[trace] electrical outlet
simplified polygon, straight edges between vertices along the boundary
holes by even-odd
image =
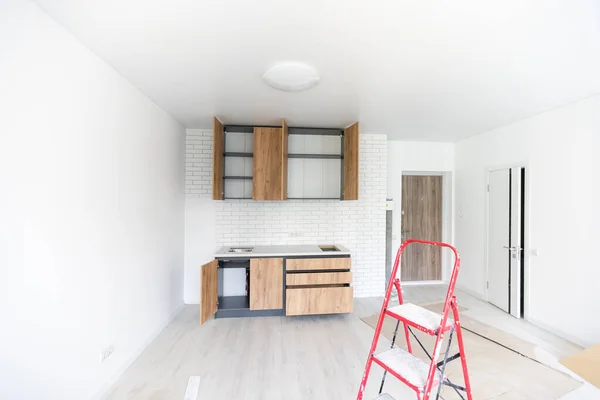
[[[101,362],[104,362],[114,351],[114,346],[112,345],[108,346],[110,347],[105,348],[102,352]]]

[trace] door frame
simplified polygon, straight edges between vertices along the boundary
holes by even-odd
[[[402,171],[400,182],[400,206],[398,216],[399,235],[402,230],[402,219],[401,210],[403,209],[402,198],[402,176],[442,176],[442,242],[453,244],[453,215],[454,211],[452,202],[453,198],[453,173],[450,171]],[[454,261],[453,256],[450,251],[442,252],[443,256],[441,266],[441,270],[442,280],[420,281],[410,281],[402,282],[402,285],[431,285],[447,283],[450,277]],[[401,238],[400,243],[403,243]]]
[[[484,177],[485,181],[484,190],[485,194],[484,229],[485,236],[484,247],[484,278],[483,285],[484,301],[489,302],[488,288],[487,283],[489,279],[489,230],[490,226],[489,221],[489,192],[487,188],[489,184],[489,178],[490,172],[506,169],[515,168],[523,168],[525,172],[525,181],[522,194],[524,207],[522,211],[525,214],[523,220],[523,236],[522,241],[524,242],[523,251],[523,272],[524,282],[520,282],[523,286],[523,295],[524,311],[521,317],[525,320],[529,320],[530,310],[530,237],[530,185],[529,162],[521,162],[523,163],[503,164],[486,168]]]

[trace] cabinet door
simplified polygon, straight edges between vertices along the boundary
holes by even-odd
[[[359,124],[358,122],[345,129],[344,134],[344,149],[343,186],[343,200],[358,200],[359,192]]]
[[[261,127],[254,128],[253,181],[253,194],[252,198],[255,200],[283,200],[284,183],[283,175],[284,149],[283,128]]]
[[[351,313],[353,310],[353,287],[308,287],[304,288],[292,288],[286,290],[286,316],[301,315],[331,314],[346,313]]]
[[[224,128],[222,123],[215,117],[214,119],[213,154],[213,164],[212,187],[212,200],[222,200],[224,196],[223,180],[224,168]]]
[[[283,258],[255,258],[250,260],[250,310],[260,310],[283,309]]]
[[[282,169],[281,167],[282,175],[282,199],[287,200],[288,198],[288,127],[286,121],[282,119],[282,130],[283,152]]]
[[[217,312],[218,304],[218,274],[217,270],[218,266],[218,260],[214,260],[201,266],[201,277],[200,286],[201,290],[200,305],[200,324],[203,324]]]

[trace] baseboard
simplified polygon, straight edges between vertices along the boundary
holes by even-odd
[[[483,295],[470,289],[468,289],[462,286],[458,285],[456,285],[456,289],[466,293],[476,298],[485,302],[487,302]]]
[[[119,368],[112,378],[102,386],[90,400],[102,400],[111,392],[119,378],[133,363],[142,353],[151,342],[155,340],[160,333],[167,327],[184,308],[186,304],[180,304],[157,329],[153,331],[146,341],[142,342],[130,358],[125,362],[121,368]]]
[[[593,343],[586,343],[580,339],[573,336],[572,335],[557,329],[535,319],[530,316],[526,321],[534,325],[551,333],[571,342],[575,344],[584,348],[587,348],[593,345]]]

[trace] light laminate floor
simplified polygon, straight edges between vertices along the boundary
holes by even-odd
[[[189,378],[199,381],[197,400],[212,399],[285,400],[306,399],[355,399],[358,387],[374,331],[358,318],[374,314],[380,310],[382,298],[355,299],[354,314],[330,316],[239,318],[211,320],[201,327],[198,323],[198,306],[187,306],[181,313],[148,347],[130,368],[120,377],[113,390],[106,398],[110,400],[189,400],[185,397]],[[557,363],[557,359],[581,350],[579,347],[521,320],[515,319],[492,306],[459,291],[458,296],[460,305],[469,309],[464,314],[528,340],[537,345],[548,363]],[[405,301],[420,303],[443,300],[446,287],[435,285],[405,287]],[[565,396],[562,400],[589,400],[600,399],[600,391],[589,384]],[[413,399],[414,394],[392,379],[387,379],[386,387],[400,398]],[[378,370],[371,377],[366,399],[374,398],[381,374]],[[382,348],[390,346],[383,336],[379,343]]]

